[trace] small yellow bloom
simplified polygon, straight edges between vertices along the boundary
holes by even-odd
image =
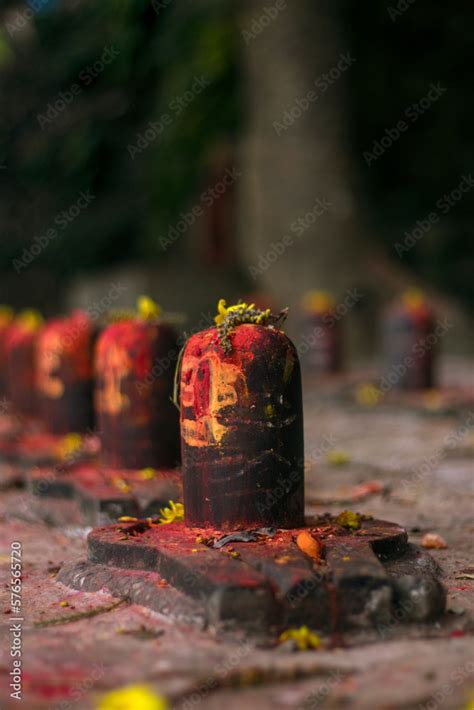
[[[321,314],[331,311],[335,305],[335,301],[331,294],[326,291],[318,290],[313,290],[306,293],[303,298],[303,305],[304,309],[311,313]]]
[[[226,302],[225,299],[220,299],[218,303],[218,315],[215,316],[214,320],[216,325],[220,325],[224,320],[228,313],[228,310],[226,306]]]
[[[126,481],[121,478],[115,475],[112,479],[112,483],[116,488],[122,492],[127,493],[131,491],[131,487]]]
[[[355,396],[357,401],[360,405],[365,406],[371,407],[377,405],[382,394],[381,390],[371,384],[362,384],[357,388]]]
[[[180,503],[176,503],[170,500],[169,503],[169,507],[165,507],[164,509],[160,509],[160,524],[168,524],[173,522],[184,521],[184,505]]]
[[[61,607],[67,607],[69,606],[69,602],[67,601],[60,601],[59,604]]]
[[[142,469],[139,473],[140,477],[143,480],[150,480],[156,477],[156,470],[150,467]]]
[[[348,529],[357,529],[361,527],[361,515],[357,513],[351,511],[345,510],[338,515],[336,519],[336,523],[341,526]]]
[[[471,691],[471,692],[468,697],[467,702],[462,708],[462,710],[474,710],[474,691]]]
[[[242,322],[244,322],[246,314],[250,316],[250,312],[255,310],[255,304],[240,303],[227,307],[225,299],[220,299],[218,303],[218,314],[215,316],[214,321],[216,325],[221,325],[227,316],[233,313],[239,313],[242,317]],[[266,321],[270,315],[270,309],[266,309],[258,314],[251,314],[252,322],[259,324],[266,322]]]
[[[421,307],[425,302],[425,298],[424,294],[422,290],[418,288],[413,287],[406,290],[402,295],[401,299],[404,305],[409,309],[417,309]]]
[[[319,636],[313,632],[306,626],[302,626],[299,628],[292,628],[285,631],[279,636],[279,643],[283,643],[289,640],[293,640],[296,644],[297,648],[302,651],[312,649],[317,649],[321,646],[321,641]]]
[[[329,450],[326,454],[326,458],[328,463],[335,466],[344,465],[350,462],[350,455],[345,451],[332,449],[334,450]]]
[[[146,320],[158,318],[161,315],[162,311],[159,305],[150,298],[146,296],[142,295],[137,300],[137,307],[138,313],[141,318]]]
[[[83,439],[81,435],[76,433],[69,433],[63,437],[57,445],[56,450],[58,456],[62,459],[67,459],[71,457],[75,454],[82,449],[83,443]]]
[[[114,690],[104,695],[96,706],[96,710],[168,710],[169,706],[166,698],[156,693],[149,686],[136,684]]]
[[[12,322],[14,316],[14,312],[12,308],[8,306],[4,305],[0,305],[0,326],[5,326]]]
[[[34,331],[38,329],[43,324],[43,319],[39,311],[31,309],[22,311],[18,316],[16,320],[20,324],[26,329],[30,331]]]

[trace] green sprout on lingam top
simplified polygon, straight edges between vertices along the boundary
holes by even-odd
[[[272,323],[274,324],[285,319],[289,309],[285,309],[276,315],[272,314],[269,308],[263,310],[255,307],[255,304],[249,304],[241,302],[234,305],[227,307],[225,299],[220,299],[218,303],[218,314],[214,319],[218,332],[220,342],[225,352],[229,353],[231,349],[230,334],[235,327],[242,324],[268,325]]]

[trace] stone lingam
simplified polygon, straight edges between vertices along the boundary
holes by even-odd
[[[474,386],[466,381],[452,364],[440,376],[439,357],[446,336],[455,324],[447,315],[438,314],[431,300],[419,288],[410,288],[404,292],[384,310],[381,322],[382,367],[379,377],[372,382],[365,396],[362,386],[362,404],[403,408],[429,414],[466,416],[471,411],[474,404]],[[359,391],[354,391],[355,397],[360,403]]]
[[[184,349],[177,372],[179,387],[184,507],[173,505],[158,518],[123,519],[117,524],[93,529],[88,538],[89,561],[64,566],[58,580],[83,591],[99,590],[105,583],[111,592],[163,612],[219,628],[228,625],[249,631],[274,631],[297,623],[336,633],[348,627],[384,625],[396,618],[419,622],[432,620],[444,611],[445,592],[436,575],[436,567],[427,554],[408,544],[406,531],[398,525],[350,512],[304,520],[303,420],[299,361],[296,349],[280,328],[287,311],[274,315],[242,303],[229,307],[221,300],[215,327],[191,336]]]
[[[68,317],[50,319],[40,331],[37,342],[36,355],[37,387],[40,413],[47,429],[51,434],[60,436],[73,432],[82,433],[91,432],[94,428],[94,418],[92,398],[93,388],[93,356],[94,344],[98,330],[85,311],[73,311]]]
[[[24,473],[33,493],[62,495],[64,486],[60,475],[70,466],[79,462],[95,460],[100,444],[94,430],[93,393],[94,376],[93,369],[93,351],[98,329],[86,312],[78,310],[66,316],[49,319],[40,329],[35,344],[35,378],[37,410],[43,431],[36,439],[34,448],[28,460],[29,465]]]
[[[309,374],[321,377],[338,374],[342,371],[343,349],[341,316],[336,313],[336,302],[332,295],[325,291],[313,290],[306,293],[302,300],[303,322],[302,344],[300,349],[304,367]]]
[[[32,474],[31,483],[32,491],[38,495],[76,497],[87,522],[115,520],[122,514],[150,514],[172,498],[180,497],[180,482],[177,467],[179,463],[179,423],[178,414],[171,400],[173,391],[173,376],[178,354],[177,335],[173,327],[162,318],[158,306],[146,297],[140,297],[138,312],[123,312],[98,335],[95,350],[95,375],[94,408],[98,434],[100,441],[100,453],[97,461],[79,464],[74,456],[53,471],[38,467]],[[51,390],[57,385],[46,372],[43,389]],[[84,394],[81,389],[76,396]]]
[[[6,346],[10,331],[14,321],[14,314],[13,309],[6,305],[0,305],[0,455],[2,454],[1,447],[2,442],[10,439],[20,431],[20,421],[13,411],[9,398],[8,385],[9,380],[8,373],[8,359]]]
[[[435,365],[439,349],[439,339],[435,336],[436,316],[433,308],[421,290],[412,288],[408,290],[387,308],[383,317],[382,329],[384,374],[394,390],[420,390],[432,388],[436,385]]]
[[[16,473],[11,480],[16,482],[16,476],[22,479],[22,467],[32,461],[49,460],[54,443],[47,434],[41,421],[36,386],[36,348],[39,334],[42,327],[42,317],[37,311],[27,310],[10,319],[5,324],[5,312],[2,319],[3,323],[0,341],[0,360],[3,365],[3,414],[7,420],[0,436],[0,454],[3,463],[11,466]],[[3,486],[8,483],[4,478],[5,468],[2,464],[0,479]]]

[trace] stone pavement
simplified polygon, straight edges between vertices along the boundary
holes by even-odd
[[[58,570],[64,562],[85,557],[87,531],[77,525],[70,502],[54,502],[65,523],[59,528],[39,520],[37,507],[23,490],[3,491],[0,500],[2,646],[0,659],[1,709],[21,707],[20,701],[9,699],[8,674],[12,666],[8,630],[11,621],[9,580],[10,544],[16,540],[23,544],[23,706],[29,709],[84,710],[95,707],[101,693],[130,683],[145,683],[170,699],[173,707],[186,709],[289,708],[441,708],[462,710],[474,692],[474,565],[472,535],[474,531],[474,411],[447,416],[378,407],[357,408],[319,397],[317,388],[307,386],[305,409],[308,513],[338,512],[346,507],[405,525],[413,543],[419,543],[426,532],[436,532],[446,540],[448,547],[431,553],[441,567],[448,594],[448,611],[442,620],[421,626],[395,623],[374,630],[346,633],[336,646],[323,635],[321,650],[296,653],[228,634],[223,636],[150,611],[141,606],[119,603],[105,591],[94,593],[76,592],[55,581]],[[378,482],[367,490],[357,486],[368,481]],[[80,612],[89,612],[85,617],[73,620]]]

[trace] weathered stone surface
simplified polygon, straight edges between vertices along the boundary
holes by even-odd
[[[10,541],[22,540],[24,560],[24,707],[33,710],[91,710],[99,694],[128,683],[145,682],[171,698],[176,709],[239,710],[243,707],[262,710],[314,707],[348,707],[360,710],[385,707],[460,710],[473,686],[474,591],[472,542],[474,494],[472,484],[473,421],[461,435],[456,433],[468,418],[419,415],[403,408],[395,412],[359,409],[357,415],[330,401],[322,402],[309,390],[305,410],[306,426],[307,487],[310,500],[325,497],[323,503],[308,503],[307,514],[338,513],[344,507],[397,522],[408,530],[410,541],[419,545],[424,532],[437,532],[447,540],[448,549],[430,551],[431,557],[440,568],[447,591],[447,612],[440,621],[405,624],[393,619],[370,630],[361,629],[342,634],[343,645],[330,649],[331,637],[323,635],[323,650],[296,654],[246,643],[237,632],[221,639],[187,620],[187,609],[173,621],[167,613],[178,608],[177,596],[167,587],[160,588],[159,609],[152,611],[138,603],[126,604],[91,618],[44,628],[34,627],[35,622],[111,606],[116,600],[107,591],[110,570],[104,570],[103,587],[75,592],[55,580],[59,566],[86,558],[86,537],[65,509],[66,501],[53,501],[63,508],[63,529],[40,523],[30,495],[18,490],[5,491],[0,498],[1,611],[9,611],[8,577]],[[2,636],[0,705],[7,710],[19,707],[18,701],[8,700],[7,676],[11,662]],[[352,489],[366,480],[381,480],[385,490],[350,503]],[[347,465],[333,466],[326,461],[327,450],[345,450],[351,459]],[[137,603],[150,591],[151,577],[142,588],[136,586]],[[418,556],[420,578],[431,558]],[[408,572],[393,562],[393,573],[401,578]],[[67,600],[69,608],[58,605]]]
[[[125,515],[146,517],[158,514],[160,509],[168,504],[169,500],[181,500],[182,488],[178,469],[157,471],[153,479],[144,479],[140,471],[114,470],[90,463],[77,465],[58,467],[35,467],[26,474],[27,488],[33,495],[45,499],[71,499],[83,525],[101,525],[116,521],[119,517]],[[52,508],[48,501],[45,505],[37,503],[36,508]]]

